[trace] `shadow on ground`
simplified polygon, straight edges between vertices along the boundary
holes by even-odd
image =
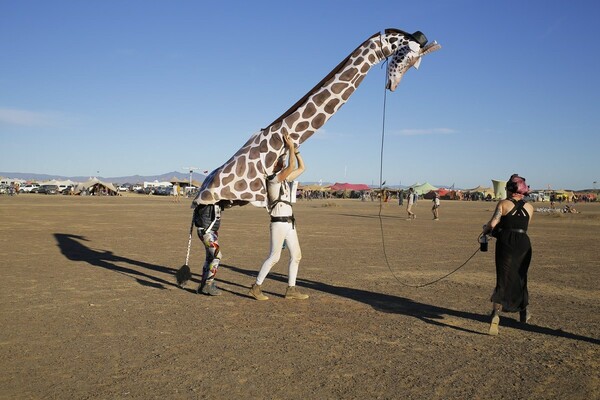
[[[447,324],[443,322],[445,315],[485,323],[489,322],[489,316],[416,302],[407,298],[353,288],[328,284],[305,279],[298,279],[300,286],[332,295],[341,297],[366,304],[381,312],[402,314],[413,317],[423,322],[443,327],[476,334],[483,334],[479,332]],[[90,241],[81,235],[55,233],[54,236],[62,254],[70,261],[85,262],[94,267],[99,267],[132,277],[141,285],[161,289],[165,289],[169,286],[177,287],[175,280],[175,269],[116,255],[111,251],[94,249],[84,244]],[[508,327],[536,333],[596,344],[600,344],[600,340],[555,329],[528,324],[522,324],[511,318],[504,317],[501,325]],[[236,273],[250,277],[255,277],[257,271],[252,271],[229,265],[221,264],[220,268],[226,268]],[[276,273],[271,273],[268,278],[287,283],[287,276]],[[174,276],[171,282],[156,276],[153,276],[151,272],[155,272]],[[150,272],[143,272],[132,268],[116,265],[122,263],[145,269]],[[221,281],[245,289],[240,283]],[[248,297],[237,292],[227,291],[233,294]]]
[[[72,261],[85,262],[92,266],[106,269],[132,277],[141,285],[165,290],[167,286],[176,286],[175,281],[171,282],[158,277],[146,272],[131,268],[118,265],[117,263],[122,263],[129,264],[136,267],[140,267],[150,271],[174,275],[176,271],[171,268],[152,264],[116,255],[112,251],[106,250],[98,250],[87,246],[84,242],[90,242],[84,237],[79,235],[60,233],[55,233],[54,236],[62,254],[68,259]]]
[[[481,322],[487,324],[490,319],[488,315],[455,310],[443,307],[416,302],[410,299],[397,296],[341,286],[337,286],[305,279],[298,279],[299,286],[364,303],[369,305],[378,311],[389,313],[398,313],[416,318],[426,323],[476,334],[484,333],[447,324],[443,322],[444,316],[449,316]],[[505,317],[501,319],[503,326],[546,335],[587,342],[600,345],[600,340],[555,329],[528,324],[523,324],[509,317]],[[256,276],[256,272],[221,264],[221,267],[249,276]],[[268,278],[282,282],[287,282],[287,276],[276,273],[271,273]]]

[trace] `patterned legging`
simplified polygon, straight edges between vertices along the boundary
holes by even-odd
[[[198,231],[198,235],[205,247],[206,256],[202,274],[202,282],[210,282],[214,279],[217,272],[222,255],[218,242],[218,232],[214,231],[209,231],[202,234],[205,231],[199,228]]]

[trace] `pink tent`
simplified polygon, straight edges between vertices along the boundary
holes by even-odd
[[[364,184],[337,183],[334,184],[329,187],[331,191],[344,191],[348,190],[353,191],[360,191],[371,190],[371,189],[368,185]]]

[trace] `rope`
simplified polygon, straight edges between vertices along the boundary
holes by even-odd
[[[383,190],[383,185],[382,181],[383,177],[383,158],[384,150],[385,128],[386,115],[387,91],[384,84],[382,126],[380,160],[379,183],[380,196],[379,201],[379,209],[378,218],[379,218],[383,252],[385,261],[388,268],[393,277],[402,285],[407,287],[418,288],[425,287],[436,283],[455,273],[467,264],[479,251],[479,246],[477,249],[466,261],[454,270],[439,278],[423,284],[414,285],[406,283],[399,279],[394,272],[391,267],[387,256],[383,226],[382,216]],[[387,80],[387,77],[384,73],[384,76]]]

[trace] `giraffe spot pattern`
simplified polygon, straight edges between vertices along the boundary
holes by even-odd
[[[235,175],[234,174],[230,174],[223,178],[222,183],[224,186],[228,185],[235,179]]]
[[[331,88],[333,93],[337,95],[338,94],[342,92],[348,85],[347,83],[334,83]]]
[[[329,114],[331,114],[335,113],[337,105],[341,102],[340,99],[336,98],[334,98],[328,102],[324,108],[325,112]]]
[[[355,68],[349,68],[348,70],[343,72],[340,76],[340,80],[345,81],[349,81],[357,74],[358,70]]]
[[[259,178],[252,180],[250,183],[250,189],[254,191],[258,191],[262,189],[263,187],[263,180],[260,178]]]
[[[283,142],[280,136],[281,135],[274,135],[270,138],[269,143],[274,150],[280,150],[283,146]],[[288,133],[287,129],[283,128],[281,131],[281,134],[284,135]]]
[[[298,124],[297,125],[295,129],[298,131],[304,131],[309,127],[309,123],[307,121],[303,121]]]
[[[247,177],[250,179],[252,179],[256,177],[258,175],[256,167],[254,164],[249,164],[248,167]]]
[[[323,126],[327,119],[326,115],[324,113],[320,113],[314,117],[312,122],[311,125],[315,130],[319,129],[322,125]]]
[[[233,198],[233,194],[230,189],[229,186],[224,186],[220,192],[220,197],[223,199],[228,199]]]
[[[237,159],[235,172],[237,176],[242,176],[245,174],[247,165],[246,158],[246,157],[242,155]]]
[[[318,107],[320,107],[331,95],[332,94],[328,91],[330,90],[323,90],[313,98],[314,104]]]
[[[274,165],[274,164],[278,157],[276,152],[270,151],[265,157],[265,164],[268,165]]]
[[[316,112],[316,108],[313,103],[308,103],[305,108],[302,114],[302,117],[306,119],[308,119],[312,117]]]
[[[302,136],[299,140],[300,145],[301,144],[310,137],[314,134],[314,131],[310,130],[308,130],[304,132]]]
[[[243,180],[237,180],[235,184],[234,185],[234,189],[239,192],[246,190],[248,186],[247,182]]]
[[[342,98],[345,102],[348,99],[355,90],[355,88],[351,86],[342,94]]]

